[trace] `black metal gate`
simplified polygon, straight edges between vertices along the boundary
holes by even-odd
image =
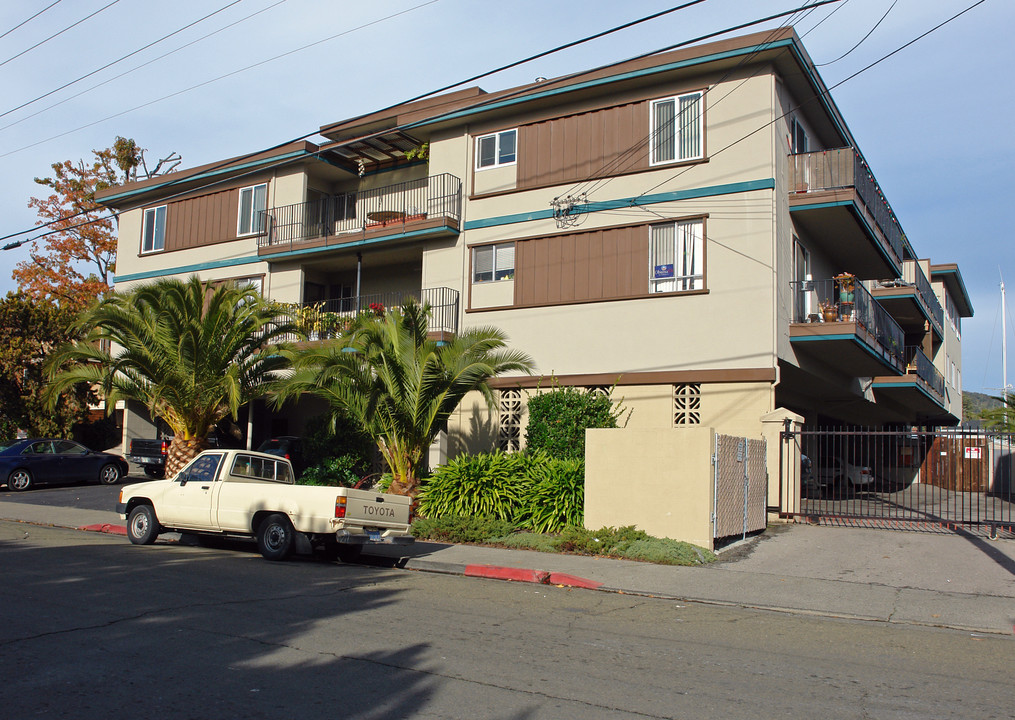
[[[825,523],[899,529],[963,528],[992,536],[1015,536],[1015,435],[964,429],[893,431],[856,429],[806,429],[783,433],[783,460],[800,457],[800,502],[782,514]],[[791,445],[800,452],[789,452]]]

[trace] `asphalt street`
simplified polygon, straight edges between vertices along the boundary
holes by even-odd
[[[6,670],[0,693],[4,718],[55,717],[96,718],[131,712],[170,717],[517,718],[744,718],[798,716],[833,718],[983,718],[1012,716],[1011,667],[1015,652],[1009,638],[933,628],[879,624],[694,604],[669,600],[307,560],[272,564],[251,553],[163,544],[135,548],[119,537],[3,521],[0,525],[0,562],[2,566],[0,648]]]

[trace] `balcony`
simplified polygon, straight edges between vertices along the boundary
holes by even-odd
[[[798,281],[791,283],[795,291],[795,321],[789,328],[790,341],[796,349],[851,377],[872,377],[888,373],[901,375],[905,372],[904,333],[901,327],[854,276],[842,275],[831,279]]]
[[[902,376],[875,377],[872,387],[878,399],[886,399],[908,411],[907,421],[918,423],[934,420],[945,415],[945,379],[919,346],[907,346],[905,350],[906,354],[906,374]]]
[[[853,147],[789,155],[789,203],[794,223],[825,250],[836,265],[847,268],[863,277],[898,276],[902,268],[905,239],[904,233],[871,171]]]
[[[338,247],[351,243],[401,237],[433,237],[458,233],[461,211],[461,179],[446,173],[388,186],[328,196],[313,201],[271,208],[260,214],[258,245],[258,255]]]
[[[877,301],[885,307],[907,332],[921,332],[926,330],[928,322],[938,339],[943,338],[944,311],[919,263],[908,259],[904,264],[902,279],[871,281],[868,285]]]
[[[431,310],[427,328],[429,337],[438,340],[446,340],[458,333],[459,304],[459,291],[450,288],[425,288],[420,291],[397,291],[322,301],[317,303],[289,304],[287,309],[308,341],[318,341],[337,338],[344,334],[355,317],[362,313],[383,314],[385,310],[402,305],[407,299],[412,298],[423,304],[429,304]],[[302,339],[294,335],[283,340],[294,343]]]

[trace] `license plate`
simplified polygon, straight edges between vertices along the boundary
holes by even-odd
[[[379,541],[381,538],[381,532],[378,530],[367,530],[366,534],[370,540],[375,541]]]

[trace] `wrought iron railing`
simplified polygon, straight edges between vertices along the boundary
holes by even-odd
[[[425,288],[420,291],[394,291],[327,300],[314,303],[296,303],[287,306],[288,315],[308,340],[323,340],[341,337],[347,330],[352,320],[361,313],[371,313],[379,316],[392,307],[401,307],[410,297],[431,308],[428,323],[428,332],[438,334],[456,334],[458,330],[459,304],[459,291],[447,287]],[[291,342],[301,339],[294,335],[285,339]]]
[[[935,366],[919,346],[906,346],[906,354],[907,372],[918,376],[939,396],[943,399],[945,392],[945,380],[943,375]]]
[[[833,278],[817,280],[792,281],[791,285],[796,292],[796,305],[795,318],[797,322],[853,322],[874,336],[878,347],[874,348],[887,360],[901,370],[905,363],[903,330],[890,314],[879,304],[859,280],[849,274]]]
[[[790,192],[806,192],[853,187],[893,252],[898,263],[902,262],[903,255],[904,233],[873,174],[859,153],[852,146],[790,156]]]
[[[461,212],[461,180],[455,176],[445,173],[415,180],[367,190],[336,194],[312,201],[270,208],[261,213],[259,246],[275,246],[310,241],[337,235],[360,233],[376,228],[404,226],[423,219],[442,218],[459,221]]]

